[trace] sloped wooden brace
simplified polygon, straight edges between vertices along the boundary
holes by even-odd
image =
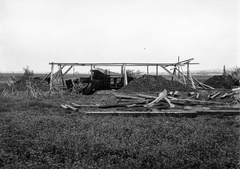
[[[61,65],[58,66],[60,66],[59,70],[55,73],[54,74],[53,81],[55,79],[60,75],[61,76],[62,69],[66,66],[64,65],[62,68]]]
[[[54,69],[54,65],[55,64],[51,63],[51,67],[50,80],[50,90],[52,90],[53,86],[53,75]]]
[[[73,66],[70,66],[65,72],[64,74],[63,72],[63,76],[67,74],[71,69]]]
[[[160,65],[162,68],[174,78],[176,78],[174,79],[181,83],[183,84],[184,83],[180,80],[174,75],[166,68],[164,66]]]

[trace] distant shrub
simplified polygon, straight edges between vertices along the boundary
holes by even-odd
[[[30,70],[29,66],[26,66],[26,68],[23,68],[24,73],[24,77],[29,77],[34,75],[33,70]]]

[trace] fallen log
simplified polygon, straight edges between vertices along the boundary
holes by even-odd
[[[175,91],[173,94],[174,97],[178,97],[179,95],[178,91]]]
[[[229,110],[231,109],[225,110],[219,110],[215,109],[217,110],[199,110],[195,111],[198,113],[196,114],[203,115],[212,115],[210,114],[214,115],[212,114],[219,115],[240,115],[240,110],[233,109]]]
[[[137,102],[135,103],[142,102],[149,102],[149,100],[147,99],[143,99],[139,98],[141,99],[117,99],[118,102],[123,102],[130,103]],[[151,100],[152,100],[152,99],[151,98]]]
[[[61,104],[60,107],[66,110],[70,110],[70,108],[63,104]]]
[[[154,96],[147,95],[141,94],[137,94],[138,97],[140,97],[148,99],[156,99],[158,97]]]
[[[190,99],[179,99],[171,97],[170,100],[172,103],[177,104],[185,105],[189,104],[196,105],[200,104],[198,105],[212,104],[216,104],[223,105],[228,103],[219,102],[209,101],[196,100]]]
[[[174,108],[175,106],[175,105],[171,103],[171,102],[168,98],[164,97],[164,100],[167,102],[170,107],[170,108]]]
[[[214,99],[215,98],[219,95],[220,95],[220,92],[218,92],[216,93],[211,96],[210,95],[210,99]]]
[[[75,103],[71,103],[75,108],[79,108],[90,107],[99,107],[100,105],[101,104],[91,105],[80,105]]]
[[[146,95],[142,94],[138,94],[138,96],[146,99],[155,99],[158,97],[154,96]],[[174,108],[175,106],[176,105],[172,104],[170,100],[166,97],[164,97],[164,101],[165,101],[169,104],[170,108]]]
[[[122,107],[126,107],[130,106],[131,107],[132,105],[132,108],[134,104],[136,106],[134,107],[139,107],[140,104],[142,108],[143,105],[141,105],[146,103],[146,101],[142,101],[136,102],[135,100],[135,102],[121,103],[116,104],[102,105],[98,107],[101,108],[107,108]]]
[[[203,83],[200,84],[203,85],[203,86],[213,90],[214,89],[216,89],[212,87]]]
[[[90,115],[123,115],[140,116],[158,116],[156,115],[169,116],[180,117],[184,116],[191,117],[196,117],[197,115],[196,111],[184,111],[180,109],[175,111],[168,111],[172,109],[166,109],[160,110],[154,109],[154,111],[120,111],[90,111],[85,113],[85,114]]]
[[[197,93],[196,95],[196,99],[199,99],[200,93]]]
[[[157,103],[165,97],[167,96],[167,91],[165,88],[163,91],[159,93],[159,95],[156,99],[149,103],[143,106],[146,107],[151,107],[156,103]]]
[[[121,99],[141,99],[141,98],[133,96],[124,95],[120,95],[114,94],[116,98]]]
[[[219,97],[222,99],[227,97],[228,93],[226,93],[221,96]]]
[[[76,108],[70,105],[65,104],[65,106],[66,106],[70,109],[74,111],[78,111],[78,108]]]

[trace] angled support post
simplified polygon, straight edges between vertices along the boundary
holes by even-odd
[[[63,74],[63,76],[67,74],[71,69],[73,66],[70,66]]]
[[[165,71],[171,75],[174,79],[183,84],[183,83],[179,78],[178,80],[177,76],[173,75],[167,68],[161,65],[160,65]]]
[[[127,81],[127,77],[126,64],[123,64],[124,78],[124,86],[126,86],[128,82]]]
[[[51,68],[50,81],[50,90],[54,89],[53,88],[53,78],[54,66],[53,62],[51,63],[49,64],[51,64]]]
[[[90,71],[90,77],[92,81],[93,79],[93,65],[91,63],[91,71],[90,69],[91,73]]]

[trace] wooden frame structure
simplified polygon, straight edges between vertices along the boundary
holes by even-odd
[[[124,79],[124,85],[127,85],[127,66],[146,66],[147,68],[147,74],[149,74],[149,66],[155,66],[156,68],[156,75],[158,75],[158,68],[160,67],[168,73],[172,78],[172,80],[175,80],[183,84],[186,84],[186,79],[190,81],[192,85],[193,88],[197,88],[195,82],[200,86],[204,88],[208,88],[210,87],[206,85],[199,82],[196,78],[192,77],[190,73],[189,65],[192,64],[200,64],[198,63],[191,63],[192,60],[194,60],[193,58],[181,61],[180,62],[178,57],[178,62],[174,63],[57,63],[53,62],[49,63],[51,66],[51,70],[49,74],[45,77],[45,79],[50,76],[50,90],[53,89],[53,85],[55,80],[61,81],[63,87],[65,87],[64,79],[64,75],[65,75],[75,66],[90,66],[91,74],[90,76],[92,80],[92,76],[93,78],[92,71],[95,67],[96,66],[120,66],[122,71],[122,75]],[[184,74],[180,69],[183,65],[187,65],[187,75],[184,75]],[[54,66],[58,66],[58,70],[54,73]],[[168,69],[167,68],[169,67],[173,67],[173,72],[172,72]],[[63,68],[64,68],[67,67],[69,68],[63,73]],[[182,75],[183,80],[181,80],[180,75]],[[177,77],[177,73],[178,71],[178,75]]]

